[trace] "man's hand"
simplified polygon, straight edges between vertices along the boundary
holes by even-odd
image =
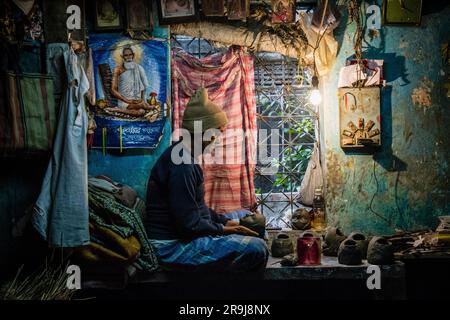
[[[229,227],[234,226],[238,226],[239,224],[239,222],[238,221],[230,220],[226,222],[225,226],[231,226]]]
[[[258,237],[258,233],[255,232],[246,227],[239,225],[235,225],[237,226],[224,226],[224,234],[238,234],[246,236],[253,236]]]

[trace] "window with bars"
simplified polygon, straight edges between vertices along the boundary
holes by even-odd
[[[316,137],[316,120],[308,104],[311,76],[308,70],[299,69],[297,60],[274,53],[260,53],[255,56],[255,86],[257,102],[258,147],[264,147],[263,140],[267,140],[268,149],[277,150],[270,164],[258,163],[256,167],[255,186],[260,211],[268,218],[268,224],[273,227],[291,227],[285,216],[293,212],[298,207],[297,203],[298,191],[308,163]],[[261,135],[261,129],[265,129],[268,135]],[[266,170],[268,166],[273,170]]]
[[[258,53],[254,55],[255,84],[257,107],[258,143],[258,156],[264,151],[270,159],[270,162],[257,160],[255,176],[255,189],[260,212],[266,215],[269,227],[291,227],[285,216],[296,210],[298,190],[305,172],[317,134],[317,126],[315,113],[308,104],[308,99],[310,88],[311,74],[309,70],[299,69],[297,60],[274,53]],[[195,56],[201,58],[226,49],[218,47],[204,39],[177,35],[172,37],[172,46],[181,48]],[[263,146],[267,150],[259,150]]]

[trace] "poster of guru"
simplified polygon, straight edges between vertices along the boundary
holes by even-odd
[[[137,41],[120,35],[106,34],[90,35],[89,45],[93,53],[94,72],[96,92],[95,120],[97,127],[94,137],[93,147],[107,149],[152,149],[157,147],[162,134],[167,115],[166,105],[168,94],[167,82],[168,72],[168,52],[167,42],[160,40]]]

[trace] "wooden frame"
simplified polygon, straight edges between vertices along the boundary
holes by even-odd
[[[202,0],[202,12],[204,16],[209,17],[223,17],[225,14],[225,0]]]
[[[166,25],[182,23],[194,22],[199,20],[199,9],[198,0],[160,0],[157,2],[158,6],[158,16],[160,25]],[[183,15],[183,9],[186,10]]]
[[[272,10],[272,23],[294,23],[295,21],[295,13],[296,9],[295,0],[271,0]]]
[[[227,1],[225,0],[202,0],[201,4],[200,19],[203,21],[208,21],[220,23],[227,23],[228,20],[227,15],[227,11],[226,7]]]
[[[422,14],[422,10],[423,0],[384,0],[382,9],[383,21],[383,25],[400,25],[419,26],[421,23]],[[407,14],[410,14],[415,12],[415,16],[408,17]]]
[[[95,0],[95,31],[115,31],[123,29],[123,21],[121,13],[121,0]]]
[[[151,0],[126,0],[127,25],[127,29],[134,31],[151,31],[153,26],[152,23],[152,15]]]
[[[248,0],[227,0],[228,21],[229,20],[237,20],[246,21],[250,13],[250,1]]]

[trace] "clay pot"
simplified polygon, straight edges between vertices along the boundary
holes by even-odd
[[[340,264],[349,265],[359,265],[362,263],[361,252],[360,248],[357,244],[357,242],[349,238],[348,238],[342,242],[339,247],[338,254],[338,261]]]
[[[377,265],[394,264],[394,252],[392,243],[383,237],[375,237],[371,239],[371,240],[368,246],[367,257],[368,263]]]
[[[292,242],[288,235],[284,234],[279,234],[276,239],[275,238],[272,242],[271,249],[271,254],[273,257],[280,258],[293,253],[294,251],[294,247]]]
[[[326,232],[324,237],[324,241],[323,252],[325,256],[328,256],[337,257],[338,251],[340,245],[346,238],[346,236],[341,232],[339,228],[335,227],[330,227]]]
[[[361,257],[364,261],[366,259],[367,255],[368,240],[364,234],[357,232],[352,232],[348,237],[348,239],[350,239],[354,240],[357,244],[361,251]]]
[[[258,234],[260,238],[264,238],[265,234],[266,219],[265,216],[259,213],[253,213],[255,214],[250,214],[240,219],[240,225],[244,226],[258,233]]]
[[[291,223],[294,230],[306,230],[311,228],[311,215],[307,210],[303,208],[298,208],[293,214],[291,219]]]
[[[316,237],[313,233],[309,232],[304,232],[297,240],[297,247],[298,265],[321,265],[321,237]]]

